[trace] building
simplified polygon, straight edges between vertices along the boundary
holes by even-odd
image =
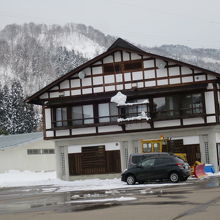
[[[133,152],[141,152],[140,139],[148,140],[158,139],[162,136],[172,139],[173,149],[180,149],[187,154],[187,158],[191,163],[197,160],[207,163],[212,163],[218,171],[219,167],[220,143],[219,109],[219,92],[220,88],[219,81],[220,75],[215,72],[169,58],[146,52],[119,38],[106,52],[92,59],[61,77],[28,98],[27,102],[43,106],[44,124],[44,140],[54,140],[56,147],[57,176],[66,180],[71,175],[117,173],[126,168],[129,154]],[[127,96],[127,102],[121,105],[111,102],[111,98],[120,91]]]
[[[55,155],[55,149],[53,141],[47,141],[43,140],[43,132],[36,132],[34,133],[12,135],[0,136],[0,172],[6,172],[10,170],[18,170],[23,171],[27,170],[32,171],[52,171],[56,170]]]

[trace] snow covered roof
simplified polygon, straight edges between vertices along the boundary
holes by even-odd
[[[26,143],[31,142],[38,140],[43,139],[43,133],[41,132],[36,132],[32,133],[21,134],[13,135],[1,135],[0,138],[0,149],[2,149],[8,147],[12,147],[19,146]]]

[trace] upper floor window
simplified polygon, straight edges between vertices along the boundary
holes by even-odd
[[[114,73],[121,72],[121,65],[118,63],[114,64],[116,63],[112,63],[110,64],[105,64],[103,67],[103,68],[104,73]]]
[[[181,109],[184,115],[198,114],[203,113],[203,109],[202,94],[200,93],[196,94],[193,94],[185,95],[182,100],[182,104]]]
[[[173,96],[171,96],[155,98],[153,99],[153,103],[155,115],[156,118],[163,118],[170,117],[179,116],[180,112],[179,111],[179,96],[177,95]]]
[[[72,109],[72,125],[79,125],[95,123],[94,122],[93,105],[85,105],[81,106],[73,106]]]
[[[135,71],[142,70],[143,66],[143,61],[139,60],[135,61],[129,61],[117,63],[113,63],[105,64],[103,66],[103,72],[106,73],[116,73],[124,71],[125,72],[131,71]]]
[[[162,97],[154,98],[153,101],[153,110],[154,118],[161,119],[169,118],[173,118],[181,116],[186,116],[202,114],[203,112],[203,95],[200,93],[194,93],[196,94],[191,94],[177,95]]]
[[[56,108],[56,127],[60,127],[67,126],[68,122],[67,121],[67,109],[66,107],[62,107],[60,108]]]
[[[130,118],[139,116],[145,114],[146,114],[147,116],[148,112],[147,104],[143,102],[147,100],[145,99],[139,99],[137,100],[133,100],[128,102],[130,103],[134,103],[134,105],[130,105],[126,106],[125,111],[125,118]]]
[[[113,122],[117,121],[118,117],[118,111],[117,104],[115,103],[100,103],[102,104],[98,104],[98,113],[99,123],[106,122]]]
[[[129,71],[136,70],[134,71],[141,70],[142,69],[143,63],[142,61],[136,61],[134,62],[135,61],[132,62],[124,63],[124,71]]]

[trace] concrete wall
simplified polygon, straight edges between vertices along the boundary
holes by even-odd
[[[5,172],[9,170],[18,170],[22,171],[26,170],[33,171],[52,171],[56,170],[56,167],[55,154],[39,154],[33,155],[27,154],[27,149],[54,149],[54,143],[51,141],[38,140],[38,141],[28,143],[20,146],[12,147],[8,147],[0,150],[0,172]]]

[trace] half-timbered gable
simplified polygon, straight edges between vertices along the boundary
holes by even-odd
[[[44,125],[44,139],[60,139],[75,138],[95,136],[99,137],[105,135],[107,137],[116,134],[120,134],[122,139],[131,135],[153,132],[159,136],[158,132],[164,132],[168,129],[190,129],[194,127],[219,125],[219,107],[220,93],[219,74],[199,67],[176,60],[154,54],[148,53],[119,38],[107,51],[80,66],[61,77],[50,84],[27,99],[29,103],[39,104],[43,106]],[[121,91],[127,98],[127,102],[132,104],[119,106],[110,99]],[[139,118],[143,114],[147,114],[148,118]]]

